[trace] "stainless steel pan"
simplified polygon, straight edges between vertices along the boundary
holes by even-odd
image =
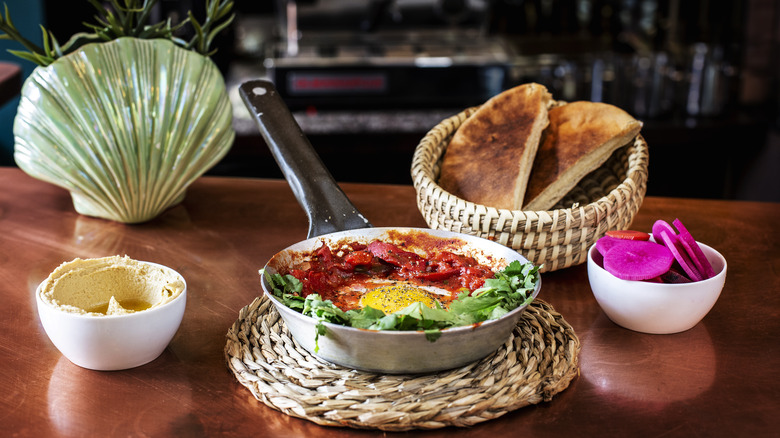
[[[409,234],[424,233],[436,239],[446,240],[454,251],[471,256],[497,270],[514,260],[526,263],[526,259],[510,248],[482,238],[447,231],[410,228],[374,228],[348,199],[323,164],[271,83],[263,80],[245,82],[238,88],[243,101],[257,122],[261,133],[302,207],[307,213],[310,223],[308,239],[294,244],[274,255],[264,268],[269,272],[274,273],[290,265],[302,253],[311,251],[324,242],[333,245],[346,239],[367,243],[375,239],[393,242]],[[270,287],[263,277],[261,286],[279,312],[294,339],[309,352],[323,359],[346,367],[380,373],[423,373],[455,368],[485,357],[506,342],[525,308],[518,308],[498,319],[470,326],[445,329],[435,342],[428,341],[422,332],[372,331],[325,323],[327,333],[318,340],[319,351],[315,353],[316,321],[285,306],[274,297]],[[541,280],[532,294],[538,296]]]

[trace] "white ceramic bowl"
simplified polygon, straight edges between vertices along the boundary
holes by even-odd
[[[591,288],[598,303],[610,320],[625,328],[639,332],[655,334],[665,334],[678,333],[690,329],[702,320],[715,304],[723,288],[726,279],[727,265],[725,258],[713,248],[698,242],[705,255],[710,262],[717,275],[703,281],[678,284],[671,284],[623,280],[612,275],[596,262],[594,257],[600,257],[594,244],[589,250],[587,262],[588,276]]]
[[[43,300],[41,296],[42,282],[36,290],[36,299],[39,316],[45,331],[56,348],[73,363],[82,367],[95,370],[118,370],[127,369],[143,365],[157,358],[167,346],[179,328],[185,310],[187,287],[184,278],[177,272],[165,266],[149,262],[142,262],[154,266],[169,270],[184,282],[184,290],[171,301],[159,306],[133,313],[118,315],[97,315],[70,313],[62,310]]]

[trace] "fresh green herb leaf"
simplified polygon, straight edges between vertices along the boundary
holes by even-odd
[[[210,47],[217,34],[229,26],[235,18],[235,14],[230,13],[234,4],[233,0],[206,0],[206,16],[203,23],[198,22],[191,12],[180,23],[173,25],[170,19],[155,23],[149,23],[154,7],[160,0],[111,0],[105,1],[87,0],[97,11],[94,18],[97,24],[83,23],[92,33],[76,33],[62,46],[58,43],[53,34],[41,26],[43,37],[43,48],[23,36],[13,24],[7,5],[4,8],[4,14],[0,14],[0,39],[14,40],[23,46],[28,52],[8,50],[14,55],[42,66],[47,66],[59,58],[76,50],[87,43],[111,41],[123,37],[132,37],[142,39],[167,39],[185,49],[195,51],[205,56],[210,56],[217,52]],[[175,34],[187,25],[193,26],[194,34],[190,41],[185,41]]]
[[[426,330],[424,331],[426,338],[429,342],[435,342],[442,335],[441,330],[437,329],[433,330]]]

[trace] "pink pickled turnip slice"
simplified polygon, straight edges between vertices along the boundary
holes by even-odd
[[[613,275],[618,278],[626,280],[645,280],[657,277],[668,271],[674,261],[674,257],[668,248],[655,242],[625,240],[608,251],[604,256],[604,268]]]
[[[711,265],[698,244],[679,219],[676,219],[672,222],[678,231],[678,239],[699,271],[705,279],[713,277],[715,273]]]
[[[674,257],[691,280],[696,281],[700,281],[703,279],[701,274],[698,271],[688,256],[685,250],[680,243],[676,235],[670,233],[666,230],[659,230],[658,236],[667,248],[670,250]]]
[[[670,270],[660,276],[660,279],[665,283],[689,283],[692,281],[687,277],[679,272],[673,267]]]
[[[675,236],[678,234],[675,230],[670,224],[663,220],[657,220],[652,227],[652,233],[655,238],[656,242],[661,243],[660,234],[661,231],[667,231],[671,236]]]
[[[603,268],[603,256],[598,249],[595,251],[593,251],[592,256],[594,263],[598,266],[602,268]]]
[[[596,243],[596,248],[599,253],[603,256],[611,249],[616,245],[621,243],[626,241],[625,240],[612,237],[608,236],[602,236]]]

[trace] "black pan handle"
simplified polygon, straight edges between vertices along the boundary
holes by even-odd
[[[265,80],[251,80],[240,85],[239,92],[247,108],[257,123],[261,134],[300,204],[306,212],[309,219],[308,238],[339,231],[371,227],[369,222],[350,201],[338,185],[316,152],[272,83]]]

